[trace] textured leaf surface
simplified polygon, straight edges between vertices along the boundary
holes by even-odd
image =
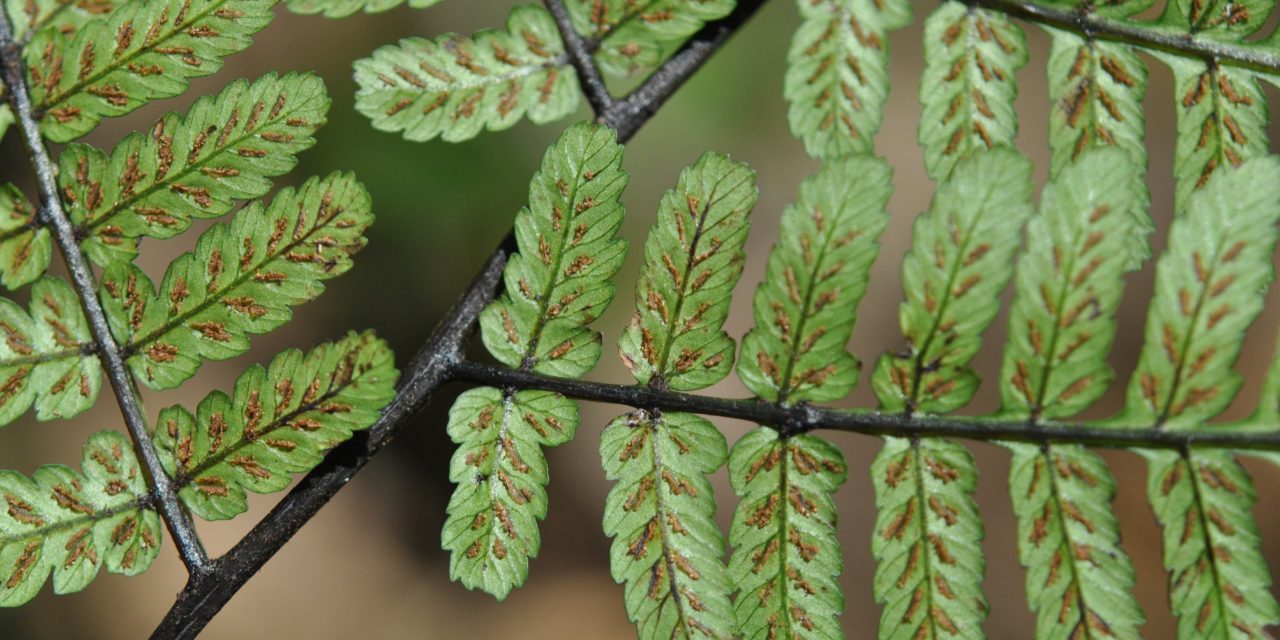
[[[544,156],[541,168],[530,183],[529,205],[516,216],[515,231],[519,251],[510,258],[505,270],[506,293],[487,307],[481,316],[482,337],[488,350],[503,364],[566,377],[578,377],[593,369],[600,356],[601,335],[587,326],[609,305],[616,289],[610,280],[620,267],[626,251],[626,241],[615,237],[625,211],[619,199],[627,183],[627,174],[621,170],[622,150],[610,128],[582,123],[567,129]]]
[[[846,480],[847,468],[839,449],[819,438],[803,435],[782,439],[775,430],[762,426],[742,437],[733,447],[729,463],[730,479],[741,500],[734,516],[731,535],[735,548],[729,564],[729,577],[740,590],[734,605],[741,635],[746,639],[789,638],[843,638],[837,617],[844,606],[844,596],[836,579],[842,568],[841,551],[836,538],[836,511],[831,495]]]
[[[34,281],[47,271],[52,253],[52,245],[49,231],[38,224],[36,208],[14,184],[4,184],[0,189],[0,283],[12,290]]]
[[[1230,42],[1237,41],[1259,29],[1266,22],[1275,4],[1266,0],[1172,0],[1166,6],[1160,20],[1162,24],[1211,38]]]
[[[541,447],[568,443],[578,424],[578,405],[560,395],[541,391],[521,391],[509,396],[494,388],[477,388],[460,395],[450,411],[448,433],[459,446],[450,463],[450,479],[458,485],[448,506],[448,516],[443,531],[443,547],[451,552],[451,576],[471,589],[480,588],[501,600],[527,577],[529,559],[536,557],[541,542],[536,521],[546,516],[547,502],[545,487],[550,474]]]
[[[803,140],[809,155],[820,158],[832,158],[855,152],[870,152],[881,124],[889,87],[887,30],[906,25],[910,18],[910,3],[903,0],[876,2],[872,0],[796,0],[805,19],[792,38],[783,93],[789,104],[788,116],[792,133]]]
[[[1000,147],[992,151],[981,151],[962,161],[936,192],[929,214],[918,218],[914,227],[913,246],[903,264],[903,283],[907,298],[900,307],[900,321],[907,343],[905,349],[882,356],[871,379],[883,410],[943,413],[967,404],[978,385],[977,376],[967,365],[980,347],[981,335],[1000,309],[992,301],[998,298],[1012,273],[1012,255],[1017,248],[1022,224],[1030,216],[1030,163],[1015,151]]]
[[[1177,141],[1174,161],[1175,201],[1178,213],[1186,213],[1191,193],[1204,187],[1213,175],[1221,169],[1238,167],[1246,161],[1267,154],[1267,104],[1259,84],[1250,71],[1220,66],[1209,68],[1204,62],[1169,56],[1161,56],[1174,72],[1177,107]]]
[[[878,562],[874,587],[875,600],[883,605],[879,635],[883,639],[946,638],[984,638],[981,624],[988,608],[980,587],[985,564],[980,543],[983,536],[983,524],[972,496],[979,475],[969,452],[962,446],[944,440],[928,438],[915,441],[890,437],[872,465],[871,473],[876,490],[878,514],[872,540],[872,552]]]
[[[1260,546],[1258,528],[1251,513],[1256,495],[1250,475],[1226,452],[1192,448],[1189,452],[1144,452],[1150,461],[1148,494],[1164,532],[1164,564],[1170,572],[1170,599],[1175,615],[1179,616],[1178,635],[1180,639],[1266,637],[1265,626],[1280,622],[1280,609],[1270,592],[1271,579]]]
[[[1131,210],[1140,206],[1141,193],[1135,191],[1137,169],[1127,153],[1106,147],[1088,152],[1063,170],[1044,188],[1040,215],[1028,222],[1027,247],[1017,264],[1016,291],[1009,322],[1009,340],[1005,350],[1001,381],[1002,410],[1014,416],[1051,419],[1071,416],[1091,406],[1106,390],[1115,377],[1107,359],[1115,333],[1115,318],[1123,293],[1123,276],[1147,254],[1145,229],[1136,224]]]
[[[734,623],[729,584],[723,563],[724,543],[713,516],[717,505],[707,475],[724,465],[729,455],[726,441],[713,424],[695,414],[636,412],[614,419],[603,432],[600,451],[607,478],[616,481],[605,503],[604,532],[612,538],[611,568],[614,579],[625,584],[625,601],[629,619],[638,624],[639,638],[727,638],[733,635]]]
[[[496,131],[511,127],[523,116],[538,125],[558,120],[577,110],[580,93],[574,70],[567,63],[561,38],[550,14],[539,5],[516,6],[509,16],[505,31],[487,30],[468,38],[454,34],[443,36],[434,41],[418,38],[403,39],[399,44],[380,47],[371,57],[356,61],[357,109],[372,120],[375,129],[401,133],[408,140],[423,141],[439,137],[449,142],[470,139],[485,129]]]
[[[801,184],[798,201],[784,210],[777,242],[771,252],[765,277],[757,289],[754,302],[756,325],[743,340],[742,356],[737,365],[738,375],[754,394],[771,402],[830,401],[844,397],[855,385],[859,370],[859,361],[845,350],[856,320],[856,310],[867,285],[870,269],[879,251],[878,239],[888,222],[887,202],[892,192],[892,171],[884,161],[865,155],[826,162],[818,173]]]
[[[681,390],[701,389],[721,380],[732,370],[735,343],[721,328],[729,310],[731,293],[741,274],[745,257],[743,249],[749,226],[748,217],[758,196],[753,170],[722,155],[709,152],[681,173],[676,188],[665,193],[660,203],[657,221],[650,231],[645,245],[645,261],[636,290],[637,310],[618,343],[623,361],[639,383]]]
[[[626,75],[657,66],[665,56],[701,28],[705,23],[725,16],[735,7],[735,0],[567,0],[566,5],[578,33],[602,40],[595,57],[604,72],[616,75]]]
[[[958,161],[976,150],[1013,144],[1018,124],[1014,103],[1017,91],[1015,73],[1027,60],[1025,36],[1020,29],[1002,14],[969,7],[960,2],[948,1],[933,12],[925,23],[925,69],[921,80],[920,99],[923,109],[918,138],[925,151],[926,170],[933,179],[940,182],[950,175]]]
[[[271,188],[270,178],[286,173],[296,165],[295,155],[314,144],[313,134],[324,122],[329,103],[321,78],[311,74],[268,75],[251,83],[241,80],[232,83],[217,96],[200,98],[184,116],[172,113],[159,120],[147,134],[130,134],[108,154],[87,145],[71,144],[60,158],[59,184],[64,192],[68,213],[84,241],[82,246],[91,260],[104,267],[116,260],[130,260],[136,252],[137,237],[169,238],[187,229],[192,219],[225,215],[237,201],[264,196]]]
[[[85,354],[84,349],[92,343],[92,336],[75,291],[64,280],[45,276],[32,287],[29,314],[8,298],[0,299],[0,381],[0,425],[8,424],[19,417],[34,404],[37,419],[70,418],[93,406],[101,383],[101,366],[97,357]]]
[[[1115,482],[1103,460],[1080,445],[1055,445],[1043,450],[1035,445],[1009,445],[1014,454],[1010,474],[1010,489],[1018,525],[1019,558],[1028,571],[1026,582],[1027,599],[1037,614],[1036,638],[1137,638],[1144,618],[1133,594],[1135,579],[1130,559],[1119,546],[1119,524],[1110,506],[1116,491]]]
[[[157,513],[139,505],[150,493],[128,439],[116,431],[103,431],[92,436],[84,447],[81,472],[60,464],[40,467],[30,479],[12,471],[0,471],[0,496],[6,508],[0,515],[0,606],[17,606],[32,600],[52,573],[54,593],[72,593],[87,587],[104,564],[109,572],[133,576],[145,571],[157,555],[161,539],[161,521]]]
[[[103,20],[90,21],[68,36],[56,30],[40,31],[25,50],[32,97],[37,112],[44,114],[40,121],[43,133],[56,143],[71,140],[91,130],[103,118],[125,114],[153,99],[175,96],[186,90],[189,78],[212,74],[220,68],[223,58],[248,47],[251,35],[264,28],[271,20],[273,0],[145,0],[126,4]]]
[[[6,0],[5,5],[16,40],[20,41],[34,32],[48,28],[64,34],[71,34],[83,27],[88,22],[104,18],[124,3],[117,0]]]
[[[161,410],[153,438],[166,472],[176,479],[183,503],[195,514],[209,520],[229,519],[247,510],[246,491],[269,493],[287,489],[295,473],[306,472],[319,463],[327,450],[351,437],[352,433],[371,426],[384,406],[395,396],[396,372],[393,355],[385,343],[369,332],[318,346],[307,354],[293,348],[277,355],[267,368],[254,364],[237,379],[233,397],[218,390],[203,398],[195,415],[178,405]]]
[[[363,234],[373,220],[368,192],[349,174],[336,173],[324,178],[312,178],[297,189],[284,189],[266,206],[257,202],[237,213],[231,223],[215,225],[200,236],[194,251],[182,255],[169,266],[158,292],[142,270],[128,263],[114,263],[104,274],[101,293],[115,339],[124,345],[130,369],[141,382],[154,389],[174,388],[192,375],[205,359],[223,360],[246,352],[250,335],[268,332],[291,319],[291,307],[316,298],[324,289],[322,281],[343,274],[352,266],[352,255],[366,244]]]
[[[1190,196],[1186,213],[1175,220],[1170,230],[1168,247],[1157,264],[1155,294],[1147,318],[1144,343],[1137,368],[1130,381],[1125,412],[1131,424],[1160,424],[1169,429],[1196,428],[1228,406],[1241,385],[1241,376],[1232,369],[1241,347],[1241,336],[1261,310],[1264,292],[1272,277],[1271,257],[1276,241],[1276,224],[1280,217],[1280,158],[1259,158],[1212,178],[1202,191]]]
[[[377,13],[389,10],[403,4],[406,0],[287,0],[287,6],[290,11],[301,14],[321,14],[329,18],[339,18],[348,16],[358,12],[371,13]],[[414,9],[427,8],[438,4],[443,0],[408,0],[407,5]]]

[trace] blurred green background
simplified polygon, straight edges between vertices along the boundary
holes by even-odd
[[[279,7],[277,20],[217,74],[194,82],[186,97],[156,103],[101,127],[85,140],[108,148],[128,131],[145,128],[166,110],[183,110],[196,95],[215,92],[236,77],[255,78],[269,71],[314,70],[324,77],[333,100],[328,124],[281,186],[339,169],[355,171],[372,193],[378,218],[352,272],[332,282],[320,300],[296,309],[293,323],[255,341],[248,356],[207,366],[180,391],[146,395],[148,416],[175,402],[192,406],[211,388],[229,388],[237,372],[290,346],[306,347],[351,329],[375,328],[406,362],[511,224],[544,148],[569,121],[537,129],[526,123],[461,144],[411,143],[374,129],[353,108],[352,61],[402,37],[500,26],[514,1],[452,0],[426,11],[401,10],[338,20],[293,16]],[[447,463],[453,447],[444,432],[444,413],[462,386],[451,385],[235,598],[208,628],[206,638],[627,638],[635,636],[607,567],[608,540],[600,529],[606,483],[597,455],[600,428],[623,408],[586,404],[576,441],[550,452],[552,483],[542,548],[525,586],[503,603],[451,583],[438,536],[449,494]],[[776,233],[777,218],[802,179],[818,167],[788,133],[781,89],[787,45],[798,18],[789,1],[773,1],[647,125],[627,148],[625,166],[632,173],[624,235],[633,241],[614,304],[597,325],[611,346],[634,307],[630,292],[641,257],[638,249],[662,191],[707,148],[750,163],[760,174],[761,198],[754,215],[747,265],[727,330],[739,337],[750,327],[750,297]],[[851,346],[866,364],[901,344],[896,308],[901,297],[898,269],[915,215],[927,208],[932,191],[915,138],[922,14],[934,5],[920,3],[914,25],[891,36],[893,89],[877,147],[897,171],[891,221]],[[150,632],[183,584],[184,572],[169,544],[148,574],[132,580],[104,574],[81,594],[54,597],[47,588],[34,602],[18,610],[0,610],[0,638],[141,638]],[[1006,482],[1009,456],[995,446],[972,444],[983,473],[978,498],[986,523],[988,634],[993,638],[1030,638],[1034,624],[1025,602]],[[875,509],[867,468],[881,443],[872,437],[833,434],[849,460],[850,480],[837,495],[845,563],[845,631],[849,638],[873,638],[880,612],[872,600],[870,538]],[[1121,486],[1117,504],[1126,549],[1136,562],[1140,600],[1148,616],[1147,638],[1173,637],[1158,531],[1145,498],[1145,466],[1135,454],[1106,453]],[[104,391],[97,408],[73,421],[40,424],[27,420],[0,433],[0,467],[29,473],[44,462],[78,463],[80,444],[95,430],[120,427],[119,412]],[[1163,247],[1172,204],[1171,173],[1175,108],[1169,71],[1149,59],[1152,80],[1146,103],[1156,250]],[[1046,174],[1046,36],[1028,27],[1033,60],[1019,75],[1020,148],[1037,162],[1037,181]],[[1131,277],[1112,360],[1122,375],[1133,368],[1154,273],[1150,266]],[[1247,415],[1272,352],[1280,306],[1272,295],[1264,316],[1249,333],[1240,366],[1250,380],[1230,415]],[[1269,559],[1280,558],[1280,471],[1251,462],[1262,505],[1257,511]],[[200,531],[213,555],[227,550],[279,498],[256,496],[248,513],[229,523],[199,523]],[[147,241],[143,266],[154,275],[194,242],[194,231],[172,241]],[[996,378],[1005,319],[1000,315],[975,366],[987,381]],[[7,177],[31,186],[16,134],[1,143]],[[720,523],[726,530],[734,501],[723,470],[715,476]],[[593,379],[631,383],[611,347]],[[994,410],[998,392],[989,382],[966,414]],[[1119,385],[1090,415],[1109,415],[1122,405]],[[845,402],[849,407],[875,405],[865,383]],[[723,419],[720,424],[732,442],[752,425]],[[746,396],[741,386],[729,380],[706,393]]]

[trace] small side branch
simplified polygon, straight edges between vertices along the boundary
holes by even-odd
[[[579,35],[574,28],[563,0],[545,0],[545,4],[555,21],[567,51],[570,63],[575,69],[585,96],[597,117],[613,106],[615,100],[608,90],[598,68],[593,61],[592,52],[595,48],[595,43],[589,42]]]
[[[197,577],[206,571],[209,561],[187,513],[182,507],[171,479],[166,475],[148,434],[139,399],[120,347],[111,334],[92,272],[77,242],[73,227],[64,210],[57,189],[54,164],[45,145],[35,118],[19,46],[14,40],[12,27],[5,13],[0,10],[0,75],[8,89],[8,101],[15,115],[26,144],[39,188],[41,223],[51,227],[90,326],[98,354],[101,358],[138,456],[142,462],[158,508],[190,574]]]
[[[1280,72],[1280,56],[1274,52],[1274,48],[1258,43],[1225,43],[1165,28],[1145,25],[1139,22],[1105,18],[1078,10],[1059,9],[1019,0],[966,0],[969,5],[987,9],[1027,21],[1072,32],[1099,40],[1115,41],[1154,51],[1161,51],[1269,73]]]

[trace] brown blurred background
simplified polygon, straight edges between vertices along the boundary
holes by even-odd
[[[574,442],[549,452],[553,478],[542,548],[526,584],[503,603],[450,582],[439,535],[449,494],[447,463],[453,447],[444,432],[444,413],[461,387],[453,384],[236,597],[206,631],[206,638],[631,638],[621,593],[608,574],[608,540],[599,526],[607,490],[597,451],[601,427],[623,408],[584,404],[582,425]],[[232,79],[274,71],[314,70],[324,77],[334,102],[317,144],[280,185],[340,169],[355,171],[372,192],[378,219],[352,273],[333,281],[319,301],[297,308],[292,324],[255,340],[251,355],[208,365],[180,391],[146,395],[148,415],[179,401],[192,407],[211,388],[229,389],[238,371],[287,347],[306,347],[351,329],[375,328],[406,362],[510,224],[544,149],[566,123],[539,128],[524,124],[461,144],[413,143],[374,130],[354,109],[350,62],[402,37],[500,26],[514,1],[453,0],[427,11],[401,10],[334,21],[285,13],[215,76],[197,80],[188,97],[159,102],[125,118],[108,121],[86,140],[108,148],[128,131],[144,128],[166,110],[183,110],[195,94],[214,93]],[[661,193],[706,148],[726,152],[759,170],[761,198],[755,214],[745,272],[727,329],[739,337],[750,327],[750,294],[761,277],[780,213],[804,177],[818,168],[788,131],[781,89],[787,44],[798,19],[790,2],[779,0],[768,5],[628,146],[625,166],[632,174],[624,234],[633,241],[614,304],[597,325],[612,346],[634,305],[630,292],[642,255],[637,251]],[[914,26],[892,35],[892,89],[877,149],[896,170],[891,221],[851,345],[867,368],[881,352],[900,347],[898,271],[914,216],[927,208],[932,191],[915,137],[921,64],[920,23],[932,3],[920,4]],[[103,575],[79,595],[53,596],[49,588],[21,610],[0,610],[0,638],[140,638],[149,633],[183,584],[183,569],[167,543],[154,567],[140,578]],[[993,445],[970,443],[983,474],[977,498],[986,522],[988,633],[993,638],[1030,638],[1034,621],[1027,608],[1007,492],[1008,454]],[[851,478],[836,496],[846,565],[842,578],[847,600],[843,623],[848,638],[873,638],[880,612],[870,595],[874,564],[869,551],[875,501],[866,469],[881,444],[876,438],[831,433],[848,458]],[[1145,499],[1146,467],[1135,454],[1106,452],[1121,487],[1115,507],[1121,518],[1124,548],[1134,557],[1149,638],[1173,637],[1158,529]],[[0,467],[29,473],[44,462],[79,463],[79,447],[94,430],[120,427],[119,413],[104,386],[98,407],[76,420],[39,424],[29,418],[0,432]],[[1161,250],[1171,214],[1174,113],[1170,72],[1149,58],[1152,79],[1146,100],[1155,250]],[[1046,35],[1028,27],[1032,61],[1019,75],[1020,149],[1035,160],[1037,182],[1047,174]],[[1248,415],[1273,349],[1280,302],[1272,294],[1266,312],[1248,335],[1239,367],[1250,380],[1227,417]],[[1112,360],[1123,378],[1134,366],[1154,271],[1150,265],[1130,278]],[[1249,461],[1259,489],[1258,517],[1271,565],[1280,569],[1280,470]],[[1003,312],[975,365],[987,382],[965,414],[982,414],[997,407],[996,374],[1005,333]],[[254,496],[250,512],[228,523],[199,523],[200,532],[213,555],[227,550],[279,497]],[[195,232],[175,240],[147,242],[143,266],[157,278],[169,260],[194,244]],[[29,187],[30,179],[16,134],[1,143],[7,177]],[[723,470],[715,475],[720,524],[726,531],[734,502]],[[610,346],[593,379],[631,383]],[[1121,408],[1121,383],[1088,415],[1105,417]],[[865,383],[843,404],[869,408],[875,402]],[[719,423],[732,442],[752,425],[723,419]],[[732,379],[706,392],[743,397],[746,391]]]

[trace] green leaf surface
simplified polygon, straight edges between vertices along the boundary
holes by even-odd
[[[658,219],[649,232],[645,247],[645,261],[636,290],[636,312],[619,341],[620,354],[626,366],[640,383],[680,390],[701,389],[722,380],[733,368],[735,342],[721,329],[728,313],[732,291],[741,274],[745,257],[743,249],[749,227],[748,217],[758,197],[753,169],[710,151],[682,172],[675,188],[664,193],[659,206]]]
[[[856,310],[866,288],[871,267],[879,251],[878,239],[888,223],[887,203],[892,193],[892,169],[882,160],[869,156],[855,156],[826,162],[819,172],[802,183],[797,201],[783,212],[777,243],[770,254],[766,273],[754,296],[755,326],[744,338],[737,371],[745,386],[758,396],[771,402],[828,401],[844,398],[857,382],[860,362],[845,349],[856,321]]]
[[[32,286],[29,314],[9,298],[0,298],[0,390],[0,425],[8,424],[22,415],[34,404],[38,420],[70,418],[90,408],[96,399],[101,382],[102,369],[97,357],[86,353],[85,349],[92,344],[92,334],[82,312],[77,294],[65,280],[45,276]]]
[[[1248,473],[1226,451],[1194,448],[1188,452],[1143,452],[1149,461],[1148,496],[1163,529],[1165,567],[1170,571],[1170,601],[1178,621],[1179,640],[1201,639],[1266,638],[1265,626],[1280,623],[1280,609],[1270,592],[1271,579],[1260,546],[1258,527],[1251,513],[1257,495]]]
[[[707,22],[724,17],[735,7],[735,0],[567,0],[566,5],[578,33],[601,41],[594,59],[604,72],[621,77],[654,68],[680,44],[696,32]]]
[[[1217,173],[1202,190],[1189,197],[1185,214],[1176,218],[1170,230],[1168,247],[1157,264],[1155,294],[1147,318],[1144,343],[1137,368],[1130,380],[1125,414],[1126,422],[1136,425],[1161,425],[1166,429],[1197,428],[1228,406],[1241,386],[1241,376],[1232,369],[1242,346],[1241,336],[1262,309],[1266,287],[1272,279],[1272,256],[1276,241],[1276,225],[1280,218],[1280,160],[1273,156],[1249,161],[1236,170]]]
[[[947,1],[934,11],[924,23],[925,67],[921,81],[920,100],[923,109],[918,139],[924,148],[926,169],[935,181],[944,182],[960,160],[977,150],[1013,144],[1017,129],[1017,119],[1014,103],[1017,92],[1015,72],[1027,62],[1026,39],[1020,28],[1002,14],[980,9],[971,9],[961,2]]]
[[[1119,524],[1111,506],[1117,484],[1102,459],[1079,445],[1054,445],[1043,449],[1036,445],[1008,445],[1013,451],[1009,484],[1018,526],[1019,559],[1028,570],[1026,585],[1028,603],[1037,614],[1036,638],[1137,638],[1145,618],[1134,597],[1135,576],[1131,562],[1120,546]]]
[[[889,438],[871,467],[878,511],[872,542],[872,552],[878,563],[874,585],[875,600],[883,605],[878,637],[887,640],[924,638],[977,639],[985,637],[981,624],[987,613],[987,603],[980,587],[986,562],[982,551],[983,523],[972,496],[977,484],[978,472],[969,451],[960,445],[936,438],[919,439]]]
[[[443,547],[451,552],[451,576],[470,589],[479,588],[502,600],[527,577],[529,560],[537,555],[540,543],[537,521],[546,516],[549,470],[541,448],[569,442],[578,426],[578,405],[558,394],[540,391],[522,391],[508,395],[495,388],[470,389],[459,397],[450,411],[448,433],[459,446],[450,462],[450,479],[458,485],[447,507],[448,516],[443,529]]]
[[[117,0],[5,0],[5,7],[13,29],[15,40],[20,41],[36,32],[47,28],[64,34],[71,34],[82,28],[89,22],[104,19],[124,3]]]
[[[420,38],[408,38],[376,50],[372,56],[355,62],[355,78],[360,87],[356,95],[356,107],[380,130],[401,133],[407,140],[424,141],[438,137],[453,142],[470,139],[486,128],[494,132],[511,127],[525,115],[534,124],[545,124],[566,117],[578,108],[580,93],[574,70],[568,65],[560,35],[550,14],[539,5],[521,5],[511,11],[505,31],[483,30],[469,38],[451,33],[433,41]]]
[[[291,319],[291,307],[314,299],[324,290],[323,281],[345,273],[352,265],[352,255],[366,244],[363,234],[372,222],[369,195],[351,174],[334,173],[324,178],[312,178],[297,189],[284,189],[267,205],[256,202],[238,212],[229,224],[216,224],[201,235],[193,251],[182,255],[169,265],[158,292],[145,273],[132,264],[119,262],[106,269],[102,284],[103,303],[115,338],[124,346],[128,364],[137,379],[155,390],[173,388],[192,376],[204,359],[223,360],[246,352],[251,334],[266,333]]]
[[[287,0],[286,5],[290,11],[300,14],[320,14],[328,18],[342,18],[358,12],[371,13],[380,13],[404,4],[406,0]],[[443,0],[408,0],[408,6],[415,9],[429,8],[439,3]]]
[[[82,247],[91,260],[104,267],[115,261],[133,259],[139,237],[169,238],[188,229],[192,219],[216,217],[228,213],[237,201],[263,196],[273,187],[270,178],[289,172],[296,164],[295,155],[314,144],[313,133],[324,123],[329,103],[322,80],[313,74],[266,75],[251,83],[243,80],[232,82],[219,95],[200,98],[184,116],[172,112],[158,121],[147,134],[131,133],[109,154],[87,145],[71,144],[59,159],[59,184],[65,195],[67,212],[83,240]]]
[[[1009,319],[1009,338],[1005,349],[1001,377],[1002,412],[1018,418],[1065,418],[1085,410],[1104,394],[1115,376],[1107,360],[1116,330],[1115,316],[1122,300],[1125,272],[1139,265],[1146,252],[1146,229],[1136,224],[1133,209],[1141,206],[1141,192],[1135,192],[1137,169],[1128,154],[1112,147],[1088,151],[1052,179],[1042,194],[1040,215],[1032,218],[1027,227],[1027,245],[1018,262],[1015,283],[1016,292]]]
[[[376,422],[382,408],[394,398],[397,376],[393,354],[385,343],[370,333],[351,334],[336,342],[320,345],[306,354],[293,348],[276,355],[268,367],[253,365],[238,377],[232,397],[218,390],[204,397],[195,414],[178,405],[161,410],[152,439],[166,472],[176,479],[183,504],[195,514],[209,520],[229,519],[247,510],[246,491],[269,493],[286,489],[294,474],[308,471],[321,461],[326,451]]]
[[[1268,0],[1172,0],[1167,3],[1159,21],[1162,26],[1173,27],[1195,35],[1226,42],[1238,42],[1265,24],[1275,4]]]
[[[783,93],[789,104],[788,118],[792,133],[803,140],[809,155],[819,158],[834,158],[848,153],[869,152],[873,149],[874,137],[880,128],[889,88],[888,57],[888,30],[906,25],[910,19],[910,3],[905,1],[879,2],[872,0],[797,0],[804,19],[791,41]]]
[[[109,572],[131,576],[145,572],[157,555],[162,534],[160,517],[154,511],[140,506],[150,493],[128,439],[116,431],[103,431],[92,436],[84,447],[81,472],[62,465],[43,465],[29,478],[12,471],[0,471],[0,496],[6,508],[0,515],[0,606],[18,606],[34,598],[52,573],[54,593],[65,594],[82,590],[94,579],[104,564]]]
[[[506,291],[485,309],[480,320],[483,342],[493,356],[508,367],[526,367],[538,372],[576,378],[591,370],[599,360],[601,335],[587,326],[611,303],[615,290],[611,279],[623,263],[627,242],[616,237],[625,210],[619,200],[629,178],[621,168],[622,150],[612,130],[601,125],[581,124],[568,128],[543,157],[542,166],[530,183],[529,205],[516,216],[515,234],[519,251],[510,258],[504,272]]]
[[[912,248],[903,265],[902,277],[906,298],[899,310],[900,323],[907,341],[906,348],[882,355],[872,376],[872,384],[883,410],[893,412],[945,413],[967,404],[978,386],[978,376],[967,366],[980,347],[982,331],[994,320],[1000,306],[991,302],[999,297],[1012,274],[1012,257],[1019,244],[1022,224],[1032,214],[1030,163],[1015,151],[1004,147],[980,152],[961,161],[935,194],[929,214],[916,219]]]
[[[102,118],[123,115],[154,99],[172,97],[186,90],[189,78],[212,74],[221,67],[222,59],[249,46],[251,35],[264,28],[272,19],[273,0],[141,0],[125,4],[105,19],[89,21],[71,34],[49,29],[38,32],[24,52],[32,98],[44,135],[55,142],[66,142],[89,132]]]
[[[741,499],[733,519],[731,538],[735,548],[729,563],[729,577],[739,590],[734,604],[741,636],[749,640],[776,638],[843,638],[837,617],[844,607],[844,595],[836,579],[842,569],[841,551],[836,536],[836,508],[831,496],[847,477],[847,468],[840,450],[821,439],[806,434],[782,439],[774,429],[762,426],[746,434],[733,447],[729,463],[730,480]]]
[[[37,220],[37,209],[16,186],[10,183],[0,186],[0,283],[12,290],[33,282],[48,270],[52,253],[51,235]]]
[[[1104,3],[1097,3],[1093,0],[1037,0],[1036,4],[1065,9],[1073,9],[1085,11],[1096,14],[1101,17],[1128,17],[1141,12],[1151,7],[1157,0],[1109,0]]]
[[[616,418],[603,430],[600,452],[607,478],[616,481],[605,502],[604,531],[613,539],[610,555],[612,577],[625,585],[625,601],[628,618],[637,624],[640,639],[728,638],[733,636],[734,620],[729,594],[731,590],[722,560],[725,542],[714,520],[716,501],[707,475],[722,467],[728,459],[728,444],[715,426],[700,416],[682,413],[650,413],[642,410]]]

